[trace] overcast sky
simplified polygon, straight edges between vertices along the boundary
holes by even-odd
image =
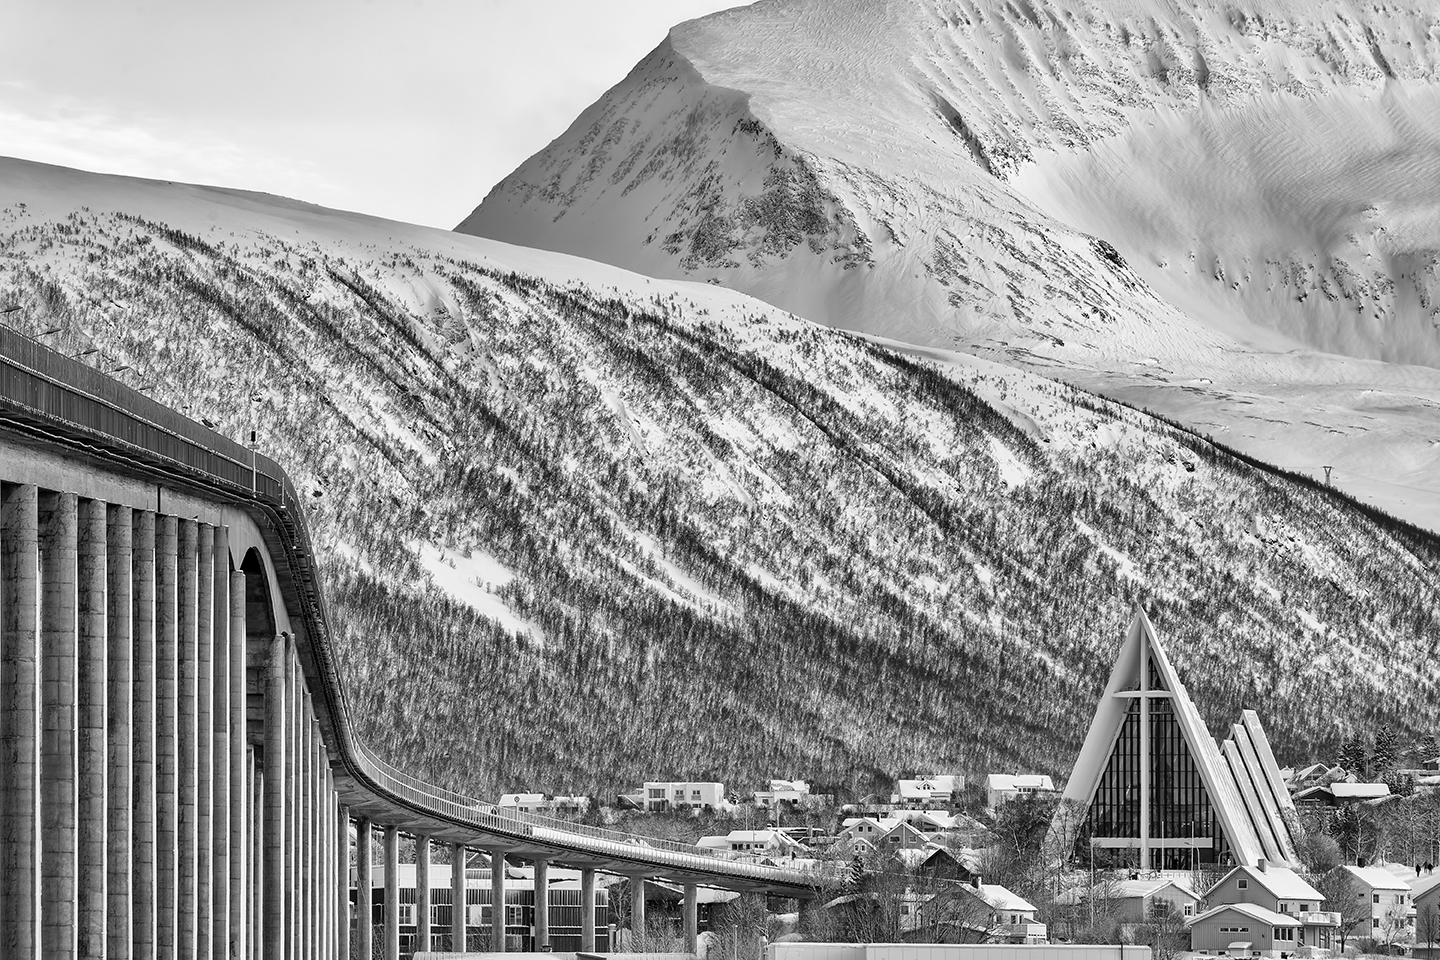
[[[106,172],[231,186],[277,193],[331,206],[449,228],[464,218],[494,183],[564,130],[576,116],[662,40],[672,24],[736,4],[719,0],[370,0],[6,0],[0,32],[0,154]]]

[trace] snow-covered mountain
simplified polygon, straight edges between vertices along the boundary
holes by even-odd
[[[592,261],[241,192],[100,176],[18,161],[0,161],[0,299],[5,321],[123,376],[239,438],[251,431],[307,490],[324,583],[342,637],[341,664],[366,737],[393,759],[469,790],[614,790],[655,774],[756,785],[780,769],[869,793],[874,775],[906,769],[1069,769],[1134,602],[1146,599],[1197,701],[1217,723],[1260,701],[1282,758],[1300,758],[1383,724],[1418,735],[1439,720],[1440,542],[1317,486],[1259,469],[1170,424],[1020,370],[960,352],[886,344],[814,324],[724,287],[653,279]]]
[[[458,230],[619,264],[651,275],[721,282],[816,321],[921,345],[957,348],[1014,363],[1166,413],[1251,453],[1315,477],[1332,464],[1337,485],[1399,514],[1440,529],[1440,86],[1440,8],[1422,3],[1121,0],[768,0],[683,24],[556,140],[496,186]]]

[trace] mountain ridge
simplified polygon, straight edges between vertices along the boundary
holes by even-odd
[[[1440,54],[1438,15],[1417,5],[1379,10],[1353,3],[1263,5],[1051,2],[817,2],[788,0],[735,9],[681,25],[563,134],[498,185],[457,229],[618,263],[647,274],[722,282],[813,320],[909,342],[974,351],[1162,412],[1279,465],[1316,474],[1328,463],[1343,488],[1433,528],[1440,528],[1440,451],[1428,422],[1439,407],[1440,216],[1420,188],[1437,174],[1430,146],[1440,138],[1440,100],[1431,91]],[[1380,163],[1412,187],[1347,172]],[[1333,163],[1288,164],[1287,156],[1322,157],[1328,148]],[[1188,207],[1166,206],[1188,184]],[[773,225],[756,219],[755,208],[779,213]],[[1332,229],[1316,234],[1310,225],[1328,216]],[[1173,158],[1199,158],[1175,173]],[[1261,214],[1280,225],[1266,235]]]
[[[1147,602],[1203,713],[1221,730],[1239,706],[1261,704],[1282,758],[1299,759],[1385,725],[1419,735],[1439,722],[1440,544],[1433,535],[1371,515],[1328,490],[1247,465],[1190,432],[1019,369],[954,351],[883,344],[813,324],[717,285],[657,280],[571,257],[282,201],[0,161],[0,296],[10,321],[73,355],[88,349],[158,397],[239,437],[251,430],[301,487],[334,623],[342,678],[355,695],[361,735],[383,756],[448,786],[485,796],[516,789],[610,791],[656,775],[756,784],[783,771],[865,792],[900,769],[1068,769],[1135,602]]]

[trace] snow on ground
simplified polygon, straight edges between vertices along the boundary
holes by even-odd
[[[1027,482],[1033,471],[1018,459],[1010,449],[996,437],[990,436],[989,441],[990,453],[995,462],[1002,481],[1006,487],[1012,489]]]
[[[1135,563],[1129,556],[1106,544],[1097,530],[1077,518],[1074,520],[1076,526],[1085,537],[1093,542],[1098,550],[1114,561],[1117,565],[1117,575],[1143,584],[1145,581],[1138,571]]]
[[[470,551],[463,555],[431,543],[413,542],[408,546],[414,550],[421,565],[429,574],[434,585],[456,601],[470,607],[483,616],[495,621],[508,631],[529,636],[543,645],[545,638],[543,631],[536,625],[514,613],[495,592],[513,580],[515,574],[493,557],[482,551]]]

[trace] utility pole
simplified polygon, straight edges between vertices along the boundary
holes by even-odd
[[[1325,483],[1328,487],[1331,482],[1331,472],[1333,468],[1332,465],[1324,465],[1323,468],[1325,472]]]

